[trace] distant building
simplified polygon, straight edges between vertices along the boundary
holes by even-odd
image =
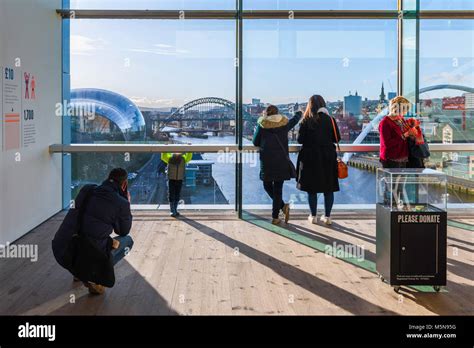
[[[465,99],[465,109],[468,110],[474,110],[474,93],[467,93],[463,94],[463,96]]]
[[[384,85],[382,81],[381,92],[379,98],[378,104],[376,108],[376,112],[378,113],[382,111],[384,108],[388,106],[388,101],[387,101],[384,89]]]
[[[253,105],[257,106],[261,104],[261,99],[257,98],[252,98],[252,105]]]
[[[381,93],[379,97],[379,103],[381,104],[386,103],[386,98],[384,90],[384,85],[382,81]]]
[[[361,115],[362,109],[362,100],[361,96],[358,95],[357,90],[354,96],[350,93],[349,92],[349,96],[345,96],[344,99],[344,116],[357,116]]]
[[[214,163],[213,161],[205,160],[193,160],[188,163],[187,168],[192,170],[193,174],[187,180],[187,185],[192,186],[198,184],[210,185],[213,180],[212,171],[212,167]]]

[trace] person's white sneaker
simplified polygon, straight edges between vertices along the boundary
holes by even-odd
[[[332,223],[332,221],[330,217],[327,217],[323,215],[322,217],[321,215],[320,221],[325,224],[327,225],[331,225]]]
[[[308,222],[312,224],[317,224],[317,216],[312,216],[311,213],[308,217]]]

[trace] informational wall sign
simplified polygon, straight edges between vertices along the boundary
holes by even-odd
[[[2,75],[0,89],[1,89],[0,98],[1,103],[0,108],[2,119],[3,145],[2,145],[3,151],[14,150],[30,146],[36,143],[37,135],[35,120],[37,92],[37,82],[35,77],[31,72],[23,71],[18,68],[10,67],[0,67]]]
[[[21,81],[20,70],[12,67],[1,67],[2,75],[2,114],[3,136],[3,149],[5,150],[19,149],[21,145]]]
[[[36,136],[37,138],[36,129],[35,119],[36,93],[36,80],[34,75],[30,72],[24,72],[22,77],[24,82],[23,87],[23,93],[24,97],[22,105],[22,125],[23,123],[22,131],[23,147],[27,147],[32,145],[36,143]]]

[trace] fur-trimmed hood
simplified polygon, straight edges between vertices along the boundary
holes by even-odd
[[[262,116],[258,119],[258,123],[261,127],[266,129],[277,128],[285,126],[288,124],[288,119],[286,116],[279,114],[275,114],[277,115],[266,116]]]

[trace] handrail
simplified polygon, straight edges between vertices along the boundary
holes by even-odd
[[[86,153],[90,152],[113,153],[122,153],[126,152],[133,153],[185,152],[189,151],[203,153],[238,152],[239,148],[237,144],[156,144],[54,144],[49,146],[49,153]],[[430,144],[430,152],[474,152],[474,143],[458,143],[454,144]],[[346,152],[356,153],[375,152],[379,152],[379,144],[340,144],[341,152],[348,153]],[[248,152],[257,151],[260,149],[252,145],[244,145],[241,151]],[[289,152],[298,152],[302,146],[297,144],[289,144]]]
[[[168,10],[147,10],[125,9],[120,10],[108,9],[56,9],[58,15],[65,19],[165,19],[169,20],[194,19],[238,19],[238,12],[236,9],[226,10],[188,10],[184,9]],[[242,19],[334,19],[397,19],[399,15],[399,10],[301,10],[290,9],[286,10],[242,10]],[[421,19],[440,19],[449,18],[470,19],[474,18],[474,10],[422,10],[418,12],[414,11],[403,11],[407,18],[418,15]]]

